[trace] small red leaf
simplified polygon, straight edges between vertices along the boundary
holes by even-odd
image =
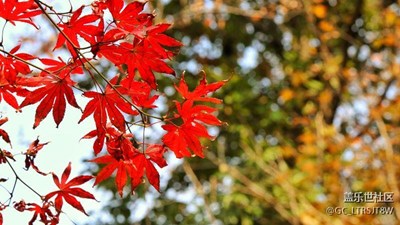
[[[76,108],[80,108],[77,103],[73,94],[72,87],[75,83],[67,76],[61,79],[53,76],[38,78],[38,85],[45,85],[35,90],[29,95],[23,101],[20,106],[21,108],[41,101],[36,110],[34,128],[38,126],[42,120],[46,118],[51,109],[53,109],[53,117],[55,122],[58,127],[64,117],[66,107],[66,103],[65,98],[67,99],[68,103],[72,106]]]
[[[72,186],[77,186],[85,183],[94,177],[90,176],[80,176],[76,177],[69,181],[67,181],[69,177],[71,170],[71,162],[65,169],[63,173],[60,181],[58,177],[53,173],[53,179],[59,190],[47,194],[44,198],[47,201],[56,195],[55,202],[55,207],[58,212],[62,212],[63,200],[64,200],[69,204],[80,211],[87,215],[87,214],[78,200],[74,196],[82,198],[95,199],[95,197],[90,193],[80,188],[74,187]]]

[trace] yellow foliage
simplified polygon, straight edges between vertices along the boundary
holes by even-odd
[[[281,91],[279,96],[282,101],[285,102],[290,100],[294,97],[294,93],[291,89],[287,88],[286,88]]]
[[[325,32],[330,32],[335,30],[335,26],[331,23],[329,21],[323,20],[321,21],[320,21],[318,25],[321,30]]]
[[[326,105],[331,103],[332,97],[332,91],[328,89],[324,89],[320,94],[318,97],[318,100],[321,105]]]
[[[292,84],[296,87],[300,86],[302,84],[308,80],[308,75],[307,77],[306,73],[300,72],[293,72],[291,76],[291,78]]]
[[[316,17],[321,19],[326,17],[327,15],[327,8],[326,6],[321,4],[316,4],[318,5],[314,5],[312,9],[313,13]]]
[[[306,132],[302,134],[298,137],[298,140],[305,144],[310,144],[315,143],[316,139],[316,135],[314,133],[308,132]]]
[[[308,156],[312,156],[317,155],[318,151],[319,150],[317,146],[313,145],[309,144],[311,145],[303,145],[299,147],[299,149],[300,153],[301,153]]]

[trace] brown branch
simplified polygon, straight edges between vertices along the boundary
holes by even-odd
[[[400,193],[396,176],[396,169],[394,159],[394,154],[393,145],[385,124],[382,119],[383,118],[378,118],[376,122],[379,132],[384,140],[385,146],[385,151],[386,163],[384,163],[385,169],[386,167],[387,177],[388,175],[387,180],[390,191],[394,192],[394,202],[396,213],[396,217],[399,218],[400,214],[400,207],[399,203]]]
[[[204,206],[206,213],[207,216],[209,220],[210,224],[215,225],[217,224],[217,221],[212,212],[209,201],[207,197],[203,187],[201,183],[194,172],[190,165],[187,161],[184,161],[183,164],[183,168],[185,172],[189,177],[193,184],[197,193],[203,198],[204,202]]]
[[[293,217],[283,205],[277,202],[273,196],[263,188],[256,183],[251,180],[246,176],[240,172],[237,168],[230,165],[220,160],[213,154],[209,152],[207,156],[215,165],[219,166],[221,172],[225,172],[227,173],[237,180],[242,183],[244,188],[245,186],[248,191],[248,193],[261,200],[272,206],[280,215],[288,221],[293,221]]]

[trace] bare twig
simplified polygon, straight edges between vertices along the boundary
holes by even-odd
[[[190,165],[187,161],[184,161],[183,164],[183,168],[186,174],[187,174],[194,185],[196,192],[203,198],[204,202],[204,206],[206,213],[207,216],[210,222],[210,224],[215,225],[217,224],[216,218],[214,216],[210,207],[210,204],[203,187],[201,183],[194,172]]]

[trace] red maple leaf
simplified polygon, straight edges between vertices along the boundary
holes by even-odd
[[[35,118],[35,122],[32,128],[36,128],[45,117],[47,116],[51,109],[53,109],[53,117],[55,122],[58,127],[63,119],[65,113],[66,107],[66,99],[68,103],[72,106],[76,108],[80,108],[77,103],[75,98],[71,87],[76,83],[66,74],[64,74],[68,72],[66,70],[60,77],[54,76],[50,76],[34,78],[30,78],[26,80],[25,85],[32,86],[43,86],[35,90],[29,95],[23,101],[20,106],[21,108],[41,101],[36,110]]]
[[[222,81],[210,84],[207,83],[205,75],[198,86],[191,92],[188,89],[188,87],[183,77],[181,79],[178,86],[175,87],[185,100],[183,104],[175,102],[177,110],[176,118],[182,118],[182,124],[178,126],[170,120],[170,124],[163,125],[162,128],[168,132],[163,136],[162,140],[165,145],[173,151],[178,158],[191,156],[190,149],[196,155],[200,157],[204,157],[203,148],[204,148],[201,144],[199,138],[202,137],[209,139],[213,138],[208,132],[204,124],[220,126],[223,123],[215,117],[212,113],[216,111],[216,109],[205,105],[194,105],[194,101],[211,102],[217,104],[223,102],[219,99],[209,97],[208,94],[219,89],[226,81]]]
[[[84,17],[79,18],[84,7],[84,5],[77,10],[73,13],[68,23],[59,23],[58,25],[62,30],[64,34],[60,33],[58,37],[56,45],[54,49],[61,47],[65,42],[68,49],[72,55],[74,59],[78,57],[75,49],[80,47],[78,39],[78,35],[88,42],[90,44],[94,44],[97,36],[101,35],[103,30],[96,26],[92,24],[100,18],[93,14],[82,16]],[[69,40],[68,41],[64,35],[65,34]]]
[[[67,182],[71,171],[71,162],[65,169],[62,175],[61,180],[53,172],[53,180],[56,185],[59,189],[58,191],[51,192],[44,197],[47,202],[50,199],[54,196],[56,196],[55,201],[55,207],[58,212],[61,212],[63,204],[63,200],[64,200],[73,207],[77,209],[87,215],[83,207],[80,202],[75,198],[77,197],[91,199],[95,199],[95,197],[90,193],[80,188],[74,186],[82,185],[93,178],[93,176],[82,175],[74,178]]]
[[[100,93],[92,91],[88,91],[83,94],[84,97],[93,98],[88,103],[85,108],[82,116],[78,123],[80,123],[90,115],[93,114],[97,129],[106,130],[107,118],[109,118],[111,122],[117,129],[121,131],[125,131],[125,119],[121,112],[122,111],[130,115],[136,115],[139,113],[137,111],[133,110],[131,105],[119,96],[120,95],[111,88],[108,85],[104,93]],[[118,78],[117,75],[109,82],[114,85]]]
[[[200,101],[207,102],[211,102],[215,104],[221,104],[222,100],[207,96],[210,93],[214,92],[223,86],[227,81],[225,80],[209,84],[208,83],[206,79],[206,75],[203,71],[203,77],[198,86],[191,92],[188,88],[187,84],[184,78],[184,74],[182,74],[179,84],[180,85],[175,85],[176,90],[181,94],[183,98],[187,100]]]
[[[37,29],[37,26],[33,23],[32,18],[42,13],[35,2],[32,0],[25,1],[15,0],[0,0],[0,17],[4,18],[7,21],[14,25],[16,21],[27,23],[32,25],[36,27]]]
[[[87,139],[96,138],[95,143],[94,141],[93,147],[95,155],[97,155],[102,149],[104,145],[104,144],[106,137],[109,143],[111,139],[112,140],[119,139],[120,142],[122,138],[123,139],[131,138],[131,134],[125,134],[117,130],[113,127],[111,127],[109,123],[107,126],[106,130],[100,129],[96,129],[91,131],[82,137],[82,139]]]
[[[132,145],[131,138],[134,137],[130,134],[125,134],[116,130],[112,131],[110,130],[107,141],[107,150],[109,154],[96,158],[90,161],[100,164],[108,164],[102,168],[96,177],[94,185],[96,185],[111,176],[116,170],[115,182],[118,192],[122,197],[122,191],[129,177],[131,178],[131,187],[132,191],[142,182],[142,178],[145,173],[151,185],[159,191],[159,174],[151,161],[155,162],[160,168],[168,165],[163,157],[163,154],[166,150],[164,146],[160,145],[149,145],[144,154],[142,153]]]
[[[25,154],[26,158],[25,159],[25,170],[27,170],[31,167],[38,173],[45,176],[48,174],[46,173],[45,173],[39,170],[40,169],[36,166],[34,161],[38,153],[43,147],[49,143],[50,142],[43,143],[39,143],[39,139],[38,138],[30,144],[29,147],[24,154]]]
[[[71,61],[67,63],[66,63],[60,58],[57,60],[46,58],[41,58],[40,60],[43,64],[47,66],[45,69],[47,71],[42,71],[39,75],[44,76],[48,74],[47,72],[50,72],[56,75],[58,75],[62,73],[62,72],[70,75],[75,74],[82,74],[84,73],[81,60]],[[69,72],[66,73],[65,70]]]
[[[19,60],[9,55],[4,56],[0,54],[0,101],[3,99],[12,107],[17,110],[19,110],[19,105],[13,92],[20,96],[22,96],[28,91],[19,86],[18,81],[21,80],[17,78],[18,74],[22,74],[25,75],[30,73],[31,71],[29,67],[26,63]],[[20,44],[11,50],[10,53],[19,58],[26,60],[30,60],[36,58],[26,53],[15,53],[20,49]]]
[[[96,137],[95,141],[93,145],[93,149],[95,154],[96,155],[101,152],[102,149],[104,145],[104,140],[106,137],[106,132],[102,129],[96,129],[91,131],[82,137],[82,139],[90,139]]]
[[[170,24],[159,24],[151,26],[145,31],[147,31],[143,39],[145,41],[145,45],[150,45],[153,50],[163,57],[168,58],[174,55],[176,54],[170,51],[165,49],[164,47],[181,47],[182,43],[178,41],[173,38],[166,35],[167,34],[163,34],[170,26]]]
[[[119,160],[110,155],[105,155],[91,160],[91,162],[94,162],[98,164],[107,164],[104,168],[103,167],[97,175],[96,178],[94,185],[96,185],[111,176],[116,169],[117,171],[115,181],[115,183],[117,187],[118,192],[122,197],[122,190],[126,183],[127,179],[127,173],[134,171],[133,167],[132,169],[132,164],[121,159]],[[134,176],[134,174],[130,174],[130,176]]]
[[[154,105],[154,102],[158,99],[159,95],[155,95],[151,96],[152,90],[152,89],[148,83],[134,80],[129,76],[128,76],[122,80],[120,84],[121,84],[121,92],[128,95],[136,106],[146,108],[156,108],[156,105]]]
[[[100,164],[108,164],[103,168],[102,168],[96,177],[95,181],[94,186],[111,176],[117,169],[115,180],[116,187],[121,197],[122,195],[122,188],[126,185],[127,179],[127,172],[132,179],[135,175],[136,170],[132,164],[131,160],[135,154],[135,148],[132,144],[130,140],[132,137],[132,135],[127,135],[113,128],[109,128],[107,136],[107,150],[109,154],[96,158],[90,161]]]
[[[118,192],[122,197],[122,190],[128,179],[128,175],[131,179],[131,189],[133,190],[142,182],[142,178],[146,170],[146,175],[151,185],[155,187],[159,191],[159,174],[150,160],[146,158],[144,154],[138,153],[130,160],[118,159],[110,155],[101,156],[90,161],[100,164],[108,164],[103,168],[102,168],[96,177],[94,185],[96,185],[104,180],[108,178],[117,170],[115,178],[115,183],[117,187]]]
[[[19,60],[10,55],[5,55],[7,56],[0,55],[0,83],[3,84],[7,84],[14,85],[16,84],[17,76],[19,73],[25,75],[31,72],[30,68],[29,67],[26,63]],[[17,57],[27,61],[36,58],[31,55],[24,53],[15,53],[20,49],[21,45],[17,45],[17,46],[12,49],[11,49],[9,53]]]
[[[55,225],[59,223],[59,213],[55,214],[49,209],[52,205],[48,202],[44,202],[42,206],[39,205],[35,203],[27,203],[23,200],[20,201],[15,203],[14,204],[14,208],[18,211],[23,212],[26,210],[34,212],[34,214],[31,219],[28,223],[29,225],[33,225],[39,215],[40,221],[41,222],[46,225]]]
[[[155,72],[164,73],[168,74],[175,75],[175,71],[167,65],[164,59],[166,59],[150,48],[143,45],[143,43],[137,39],[132,43],[123,42],[119,45],[112,45],[100,46],[99,54],[105,57],[119,67],[123,64],[127,66],[128,74],[133,78],[137,69],[142,79],[148,83],[153,89],[157,88],[155,77],[153,71]]]
[[[210,139],[212,138],[208,133],[206,128],[198,123],[184,123],[183,125],[179,126],[172,124],[163,125],[162,128],[168,132],[164,135],[162,139],[163,143],[174,152],[177,158],[187,157],[191,157],[192,155],[189,149],[193,151],[195,155],[200,156],[198,157],[204,158],[203,147],[199,140],[200,137],[204,137]]]
[[[142,2],[135,1],[129,4],[123,9],[124,5],[124,0],[108,0],[106,3],[109,10],[113,17],[114,21],[118,27],[118,28],[132,33],[136,33],[141,30],[142,30],[144,26],[150,24],[154,16],[152,14],[142,13],[145,3],[140,3]]]
[[[168,165],[163,155],[166,151],[166,150],[165,146],[156,144],[152,144],[148,146],[145,152],[147,156],[161,168],[162,168]]]
[[[17,161],[14,158],[13,154],[10,152],[6,150],[0,150],[0,164],[5,163],[7,162],[7,158],[12,159],[10,160]]]
[[[132,179],[132,189],[134,189],[142,182],[142,178],[145,174],[150,184],[158,191],[160,191],[160,178],[158,172],[151,161],[156,162],[161,168],[167,165],[165,160],[162,156],[163,148],[162,146],[161,149],[157,147],[147,148],[145,155],[140,153],[135,156],[132,160],[133,165],[134,165],[136,170],[137,170],[136,174]],[[147,157],[148,153],[152,156]],[[161,157],[157,154],[161,153]],[[154,151],[160,151],[156,153]]]

